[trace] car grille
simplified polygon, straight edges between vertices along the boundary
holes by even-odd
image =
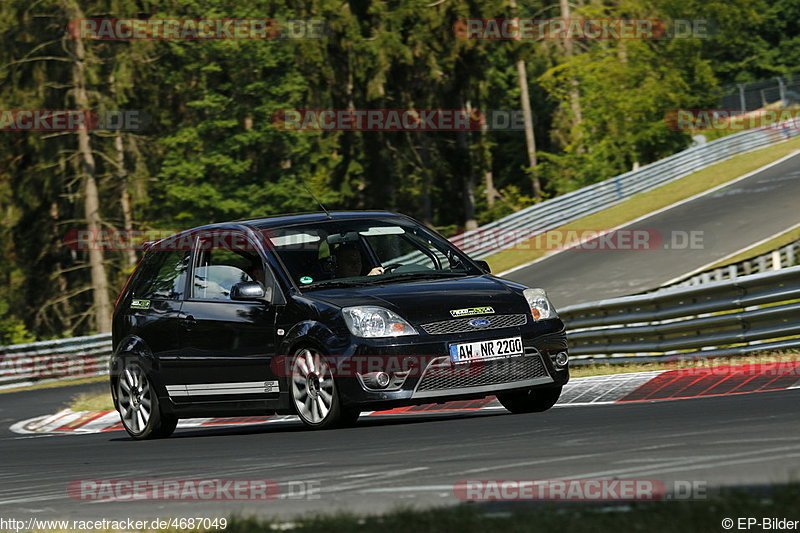
[[[505,315],[470,317],[443,321],[420,325],[426,333],[431,335],[452,334],[465,332],[491,330],[519,326],[523,325],[527,323],[527,315],[523,314],[514,314],[510,315]],[[470,326],[470,322],[478,318],[489,320],[491,324],[481,327]]]
[[[526,356],[486,361],[474,362],[466,364],[451,365],[448,358],[437,359],[429,366],[418,385],[416,391],[436,391],[496,385],[540,378],[549,376],[538,351],[532,350],[526,350]]]

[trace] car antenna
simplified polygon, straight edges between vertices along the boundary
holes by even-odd
[[[303,186],[326,215],[329,220],[332,220],[333,218],[329,211],[325,207],[313,192],[307,185],[303,179],[299,180]]]

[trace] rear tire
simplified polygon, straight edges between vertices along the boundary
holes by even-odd
[[[498,394],[497,398],[504,407],[513,414],[520,414],[547,411],[558,401],[563,387],[559,386],[557,387],[539,388],[516,392]]]
[[[153,438],[167,438],[173,434],[177,426],[179,419],[173,415],[161,412],[161,426],[153,432]]]
[[[143,366],[132,358],[124,362],[124,366],[116,382],[116,407],[126,432],[134,439],[139,440],[168,437],[174,432],[178,419],[173,415],[162,412],[157,395]]]

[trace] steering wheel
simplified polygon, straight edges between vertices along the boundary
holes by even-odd
[[[383,267],[384,271],[384,274],[389,273],[399,267],[403,266],[403,264],[401,263],[393,263]]]

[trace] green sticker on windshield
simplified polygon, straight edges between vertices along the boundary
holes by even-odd
[[[309,284],[313,282],[313,278],[308,276],[304,276],[299,279],[300,283],[305,284]]]
[[[149,300],[141,299],[133,299],[130,305],[130,308],[137,309],[149,309],[150,307],[150,302]]]

